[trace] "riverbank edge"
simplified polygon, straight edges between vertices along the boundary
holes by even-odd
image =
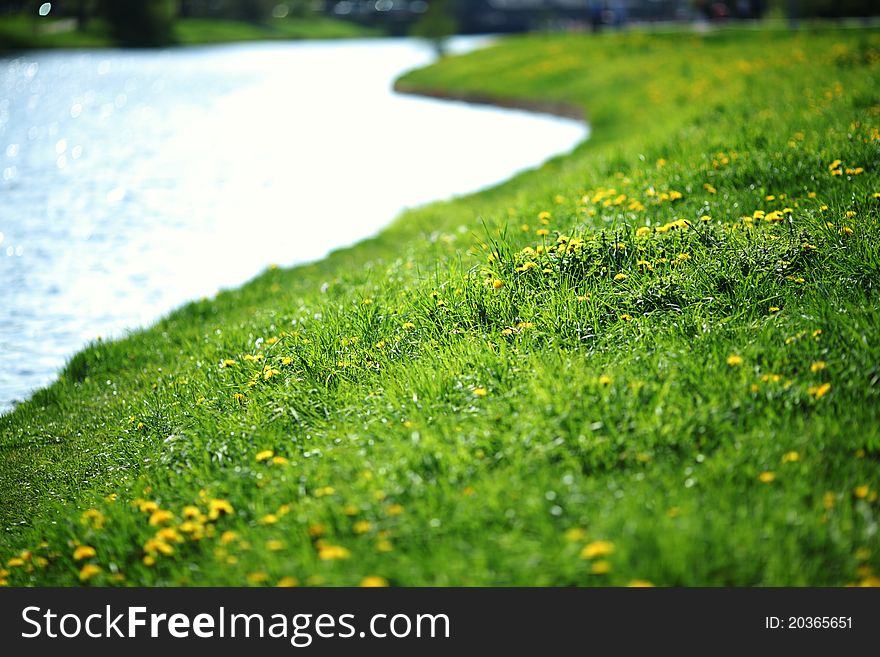
[[[563,101],[551,101],[518,97],[495,96],[491,94],[420,86],[401,80],[409,73],[406,73],[393,84],[393,91],[399,94],[440,100],[524,111],[539,114],[545,114],[575,120],[589,125],[589,118],[586,109],[576,104]]]

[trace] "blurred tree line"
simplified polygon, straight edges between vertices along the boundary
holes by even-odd
[[[122,45],[134,47],[162,46],[174,43],[174,23],[179,18],[212,18],[238,20],[262,25],[271,17],[301,16],[323,10],[325,3],[321,0],[88,0],[57,0],[52,2],[51,15],[75,18],[78,29],[84,30],[94,18],[104,21],[116,41]],[[45,4],[46,0],[0,0],[0,15],[25,14],[36,16],[41,5]]]

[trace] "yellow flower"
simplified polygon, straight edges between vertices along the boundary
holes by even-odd
[[[321,560],[333,560],[348,559],[351,555],[349,550],[341,546],[323,544],[319,549],[319,553],[318,555]]]
[[[790,463],[797,462],[800,458],[800,454],[796,451],[790,451],[783,455],[782,460],[783,463]]]
[[[373,526],[369,521],[361,520],[354,523],[352,529],[355,534],[361,534],[366,533],[372,530]]]
[[[403,328],[407,330],[411,330],[416,328],[415,324],[411,322],[405,322],[402,326]]]
[[[164,540],[160,538],[155,538],[153,539],[148,539],[144,546],[144,551],[150,554],[154,554],[159,553],[165,556],[171,556],[174,552],[174,548]]]
[[[611,384],[612,383],[612,379],[608,375],[604,374],[598,377],[598,382],[600,385],[607,386]]]
[[[592,563],[591,568],[591,572],[594,574],[607,574],[611,569],[610,562],[603,560],[599,560]]]
[[[815,398],[818,399],[822,397],[830,391],[831,387],[831,383],[825,383],[818,386],[812,386],[808,388],[808,393]]]
[[[237,363],[238,362],[233,359],[224,359],[222,362],[222,366],[226,367],[230,367],[236,365]]]
[[[780,307],[772,306],[768,308],[768,312],[773,313],[779,312],[780,311]]]
[[[84,524],[90,524],[95,529],[102,529],[106,522],[106,518],[98,509],[90,508],[81,514],[81,522]]]
[[[771,471],[766,471],[759,474],[758,478],[761,483],[769,484],[775,480],[775,473]]]
[[[285,588],[294,587],[298,586],[299,582],[297,578],[289,576],[282,577],[277,583],[275,587]]]
[[[260,584],[265,582],[269,579],[267,573],[260,571],[248,573],[246,577],[248,582],[252,584]]]
[[[228,544],[232,542],[238,538],[238,534],[234,531],[228,530],[221,534],[220,539],[220,543],[224,545]]]
[[[824,494],[823,499],[823,506],[826,510],[830,510],[834,507],[835,503],[835,493],[829,491]]]
[[[641,237],[647,235],[651,233],[651,228],[644,226],[643,227],[639,227],[636,231],[636,235],[637,237]]]
[[[181,543],[184,539],[177,530],[171,527],[167,527],[159,530],[156,534],[156,538],[160,540]]]
[[[173,515],[170,511],[164,510],[157,510],[152,513],[149,520],[149,524],[152,526],[157,526],[173,519]]]
[[[605,556],[612,554],[614,550],[614,546],[612,542],[605,540],[598,540],[585,545],[580,554],[582,559],[592,559]]]
[[[231,515],[234,511],[232,506],[228,501],[221,499],[211,499],[208,504],[209,508],[209,518],[215,520],[224,515]]]
[[[280,456],[276,456],[272,458],[272,463],[276,465],[285,465],[289,463],[288,459],[286,457]]]
[[[140,511],[143,513],[152,513],[158,509],[158,505],[156,502],[144,500],[136,500],[135,503],[137,503]]]
[[[276,539],[271,539],[266,542],[266,548],[271,551],[279,551],[284,549],[285,545],[283,541]]]
[[[393,550],[393,546],[389,540],[385,539],[380,539],[376,544],[376,550],[379,552],[389,552]]]
[[[741,365],[743,362],[743,357],[734,354],[729,356],[726,360],[727,364],[732,367]]]
[[[314,492],[314,497],[320,497],[333,495],[336,489],[331,486],[318,487]]]
[[[654,587],[653,583],[647,580],[635,579],[637,580],[632,580],[628,583],[627,587],[640,588],[647,588]]]
[[[500,288],[504,287],[504,283],[502,280],[498,279],[494,279],[492,282],[492,287],[495,289],[500,289]]]
[[[483,397],[487,396],[488,392],[488,390],[484,387],[477,387],[472,389],[472,394],[475,396],[479,397]]]
[[[79,577],[80,581],[84,582],[88,581],[103,571],[98,565],[92,564],[87,564],[79,571]]]
[[[198,518],[202,516],[200,509],[196,506],[192,505],[188,505],[183,508],[182,513],[183,517],[189,519]]]
[[[361,587],[389,587],[389,582],[385,578],[377,576],[368,576],[364,577],[360,584]]]
[[[869,486],[865,485],[860,485],[855,487],[853,493],[857,498],[862,499],[866,498],[869,494],[870,490]]]
[[[550,231],[549,230],[544,228],[540,228],[535,231],[536,235],[544,237],[545,236],[549,235]]]
[[[565,535],[566,540],[570,542],[579,542],[585,539],[587,535],[587,531],[582,528],[578,527],[573,527],[566,530]]]
[[[278,521],[278,517],[274,514],[265,514],[260,520],[260,523],[267,525],[276,524]]]
[[[617,273],[614,277],[615,282],[616,281],[622,281],[627,279],[628,277],[626,274],[622,273]]]
[[[261,451],[257,453],[255,457],[256,461],[261,462],[269,459],[274,456],[274,452],[270,449],[266,449]]]
[[[813,373],[815,373],[826,368],[826,363],[823,361],[817,361],[812,363],[809,370]]]
[[[96,550],[92,547],[83,545],[76,548],[73,554],[74,560],[79,561],[85,559],[91,558],[96,556]]]

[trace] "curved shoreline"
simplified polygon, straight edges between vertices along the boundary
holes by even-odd
[[[580,106],[562,101],[549,101],[512,97],[502,97],[484,93],[463,91],[451,91],[438,88],[422,87],[397,80],[393,86],[394,92],[405,95],[461,102],[471,104],[521,110],[534,113],[545,114],[576,120],[588,125],[588,119],[585,111]]]

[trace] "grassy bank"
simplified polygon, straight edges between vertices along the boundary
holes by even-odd
[[[3,580],[11,584],[357,584],[363,581],[399,585],[624,585],[829,585],[877,583],[880,432],[880,196],[880,38],[876,32],[844,31],[524,37],[413,73],[401,82],[408,88],[577,104],[591,117],[593,137],[573,153],[483,193],[406,212],[378,237],[314,263],[288,270],[273,268],[239,290],[188,305],[154,326],[119,342],[94,344],[71,360],[57,383],[0,420],[0,480]]]
[[[175,34],[177,42],[182,45],[191,45],[251,41],[350,38],[375,36],[377,32],[358,25],[321,16],[302,18],[272,18],[262,25],[238,21],[215,19],[179,19],[175,25]],[[9,50],[59,48],[92,48],[111,47],[115,45],[106,25],[100,20],[92,20],[84,30],[75,30],[72,23],[45,19],[36,19],[26,16],[0,17],[0,51]]]

